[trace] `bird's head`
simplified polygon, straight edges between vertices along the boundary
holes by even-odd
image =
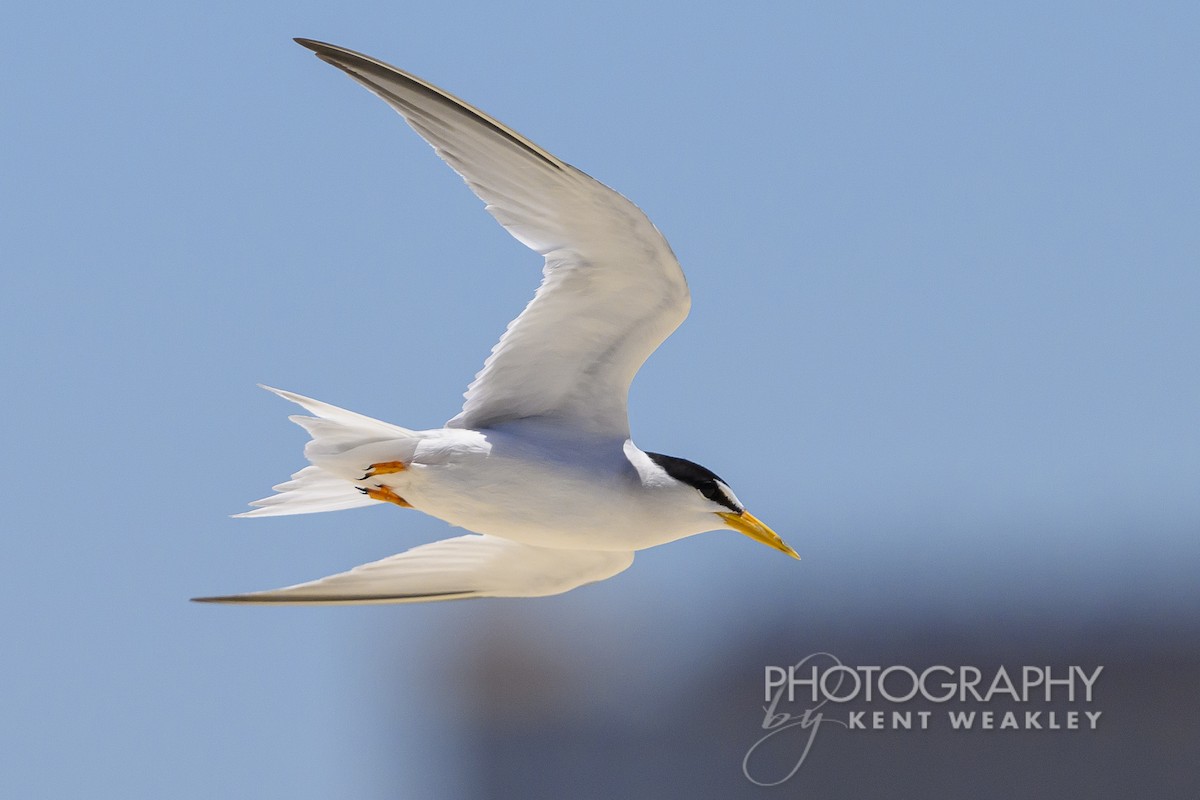
[[[688,487],[700,496],[696,498],[702,506],[704,513],[711,513],[721,521],[712,527],[727,527],[797,559],[801,557],[771,529],[747,511],[724,481],[711,470],[688,460],[656,453],[646,452],[647,456],[673,480]]]

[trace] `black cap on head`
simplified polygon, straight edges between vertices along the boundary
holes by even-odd
[[[709,469],[688,460],[647,451],[646,455],[673,478],[694,488],[706,498],[727,508],[737,514],[743,513],[744,509],[732,495],[724,481]]]

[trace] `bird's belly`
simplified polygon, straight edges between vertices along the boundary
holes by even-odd
[[[537,546],[578,549],[635,550],[662,544],[700,531],[674,529],[671,522],[658,519],[653,505],[637,492],[635,482],[623,472],[492,456],[456,460],[452,463],[414,465],[388,483],[416,509],[454,525],[476,532],[494,535]]]

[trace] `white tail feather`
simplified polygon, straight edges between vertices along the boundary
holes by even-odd
[[[328,404],[298,394],[268,386],[259,383],[260,387],[296,404],[304,408],[316,417],[338,423],[348,427],[360,427],[381,432],[394,438],[408,436],[414,434],[411,430]]]
[[[375,502],[363,494],[352,484],[315,466],[308,466],[293,474],[292,479],[272,487],[277,494],[249,503],[256,509],[235,515],[239,518],[273,516],[340,510],[369,505]]]
[[[272,487],[277,494],[252,502],[256,509],[233,516],[240,517],[274,516],[340,510],[375,504],[359,490],[355,483],[368,465],[381,461],[410,459],[419,437],[414,431],[283,390],[262,386],[267,390],[301,406],[315,416],[294,415],[288,418],[304,428],[312,438],[305,447],[305,455],[312,464],[293,474],[290,480]]]

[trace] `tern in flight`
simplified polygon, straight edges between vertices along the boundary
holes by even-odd
[[[553,595],[614,576],[631,566],[635,552],[710,530],[731,529],[793,557],[800,557],[778,535],[748,512],[727,484],[709,469],[681,458],[640,450],[630,438],[626,404],[631,381],[645,360],[686,318],[691,300],[680,265],[661,233],[633,203],[491,117],[429,83],[375,59],[332,45],[299,38],[298,42],[384,99],[457,172],[509,234],[545,258],[543,281],[522,313],[512,321],[466,392],[463,409],[440,429],[413,431],[282,390],[270,390],[304,408],[310,416],[292,416],[312,437],[303,451],[310,464],[241,516],[253,517],[320,512],[384,503],[417,510],[472,532],[428,544],[321,579],[279,589],[196,600],[208,602],[304,604],[407,603],[481,597],[529,597]]]

